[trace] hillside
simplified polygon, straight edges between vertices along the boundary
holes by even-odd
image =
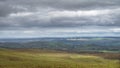
[[[120,67],[119,64],[119,60],[105,59],[103,57],[90,55],[86,54],[82,55],[84,54],[69,53],[58,51],[41,50],[33,49],[23,50],[25,49],[19,50],[21,49],[17,50],[12,50],[4,49],[0,49],[0,68],[118,68]]]
[[[16,49],[17,47],[17,49],[21,48],[19,49],[23,48],[30,49],[28,48],[32,49],[31,48],[43,49],[54,50],[58,50],[72,52],[110,52],[117,53],[115,52],[119,53],[120,51],[120,38],[118,37],[119,38],[115,37],[106,37],[104,38],[100,37],[102,38],[90,37],[84,37],[82,38],[76,37],[72,38],[41,38],[25,39],[27,38],[23,39],[25,38],[21,39],[1,39],[0,42],[0,48],[9,48]]]

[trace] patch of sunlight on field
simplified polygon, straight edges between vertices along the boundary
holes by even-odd
[[[61,53],[63,52],[55,53],[57,52],[51,53],[48,52],[44,53],[45,52],[41,53],[42,52],[38,53],[33,53],[26,51],[27,52],[23,51],[25,52],[16,51],[12,50],[0,49],[0,68],[119,68],[119,61],[117,60],[112,60],[104,59],[100,57],[96,56],[82,55],[71,53],[72,54],[68,53]]]

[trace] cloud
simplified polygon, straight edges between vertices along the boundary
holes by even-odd
[[[119,2],[120,4],[120,1],[118,0],[106,0],[102,1],[94,0],[88,1],[90,0],[75,0],[77,1],[71,0],[58,0],[60,1],[54,0],[31,0],[27,1],[23,0],[0,0],[0,11],[1,9],[0,13],[1,11],[0,16],[2,16],[7,15],[16,11],[16,12],[20,11],[18,12],[25,11],[32,11],[41,10],[41,8],[51,9],[58,10],[69,10],[71,11],[76,10],[74,11],[81,10],[85,10],[100,9],[104,9],[109,8],[109,9],[118,7],[120,6]]]
[[[110,14],[108,13],[112,10],[91,10],[87,11],[54,11],[49,13],[54,17],[76,17],[89,16],[95,16],[99,15]]]
[[[119,32],[120,31],[112,28],[116,28],[120,27],[119,19],[120,17],[120,0],[89,0],[67,0],[28,0],[30,1],[24,0],[0,0],[0,31],[9,31],[5,33],[7,34],[11,31],[15,34],[19,32],[20,31],[24,33],[22,34],[21,35],[21,36],[25,34],[32,34],[36,35],[37,31],[36,33],[36,30],[44,29],[42,31],[48,30],[51,32],[47,32],[45,33],[54,34],[58,34],[59,32],[53,32],[57,30],[58,31],[59,31],[61,28],[63,32],[60,33],[66,34],[67,32],[68,31],[73,29],[71,28],[76,28],[74,33],[79,32],[78,29],[85,29],[85,31],[92,31],[94,29],[98,29],[95,31],[101,32],[103,33],[104,31],[99,30],[101,29],[107,31],[111,31],[109,33]],[[68,34],[70,33],[75,34],[72,32],[68,32]],[[65,33],[64,32],[67,27],[67,29]],[[52,29],[57,29],[52,31]],[[108,28],[106,29],[102,29],[103,28]],[[30,31],[30,30],[34,30],[35,31]],[[18,32],[15,31],[17,30]],[[86,29],[87,26],[87,30]],[[92,26],[92,30],[91,28]]]
[[[12,7],[6,5],[0,4],[0,17],[2,17],[6,16],[12,12],[10,8]]]
[[[97,36],[101,37],[102,36],[114,36],[115,37],[120,36],[120,31],[119,33],[120,28],[118,27],[119,28],[115,28],[113,27],[112,29],[103,27],[102,29],[98,28],[94,29],[93,27],[91,28],[86,28],[88,27],[84,28],[69,28],[57,29],[59,28],[55,29],[45,29],[35,30],[37,29],[33,30],[18,30],[20,31],[16,30],[10,30],[0,31],[0,37],[3,38],[16,38],[20,37],[18,38],[33,37],[66,37],[77,36],[81,37],[88,36],[95,36],[93,37]]]
[[[102,7],[107,8],[109,8],[119,6],[120,4],[119,5],[120,1],[118,0],[113,0],[115,1],[111,0],[103,0],[105,1],[99,0],[100,1],[96,0],[89,0],[91,1],[87,0],[74,0],[76,1],[72,0],[58,0],[60,1],[54,0],[33,0],[35,1],[31,0],[27,1],[23,0],[8,0],[7,2],[14,4],[21,5],[26,6],[24,7],[29,7],[34,8],[41,7],[54,8],[59,10],[59,9],[63,10],[61,9],[70,10],[82,10],[83,9],[84,10],[89,9],[93,9],[104,8]]]
[[[119,19],[119,15],[120,15],[119,13],[120,9],[118,8],[116,9],[109,10],[111,9],[105,10],[107,9],[99,10],[89,10],[85,11],[81,10],[77,11],[50,11],[46,13],[42,12],[38,11],[34,12],[25,12],[13,13],[9,15],[9,16],[5,18],[1,18],[0,25],[1,27],[0,28],[3,29],[26,29],[39,28],[37,29],[42,28],[61,28],[65,27],[63,28],[72,27],[70,28],[74,27],[89,26],[103,26],[107,27],[112,26],[120,26]]]

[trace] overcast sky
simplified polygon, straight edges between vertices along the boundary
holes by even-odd
[[[120,0],[0,0],[0,38],[4,38],[23,37],[54,37],[81,36],[120,36]]]

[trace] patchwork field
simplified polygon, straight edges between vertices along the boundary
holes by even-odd
[[[83,54],[69,53],[58,51],[40,50],[30,49],[24,50],[26,49],[16,50],[0,49],[0,68],[120,68],[120,63],[119,59],[112,59],[107,58],[105,55],[110,56],[108,57],[112,56],[113,58],[114,54],[115,56],[114,58],[116,57],[116,56],[114,53],[113,55],[111,54],[103,54],[103,57],[101,53],[100,55],[94,54]],[[118,55],[117,54],[117,58],[120,56]],[[105,59],[104,57],[105,56]]]

